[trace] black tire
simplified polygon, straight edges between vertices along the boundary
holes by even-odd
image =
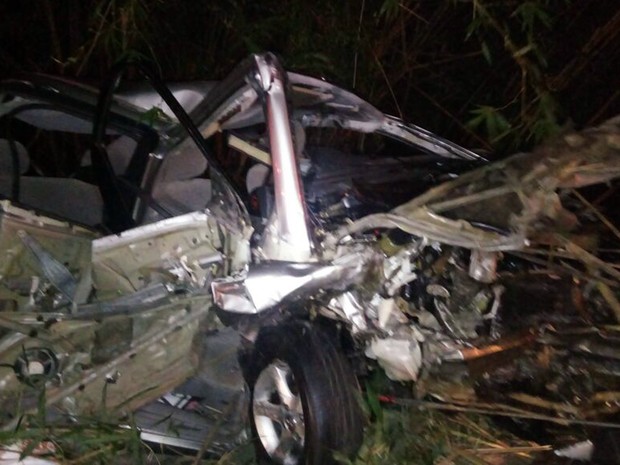
[[[335,463],[334,455],[352,457],[358,450],[363,438],[364,417],[360,402],[361,397],[356,379],[347,361],[326,333],[307,322],[294,321],[263,329],[257,338],[252,355],[245,360],[246,378],[251,390],[249,414],[258,461],[264,463],[319,465]],[[284,390],[281,383],[284,379],[286,383]]]

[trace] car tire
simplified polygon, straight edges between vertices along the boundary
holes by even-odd
[[[357,381],[349,364],[327,333],[307,322],[295,321],[264,328],[259,334],[246,365],[246,378],[251,390],[249,414],[258,462],[292,465],[314,465],[335,463],[335,457],[352,457],[362,443],[364,420]]]

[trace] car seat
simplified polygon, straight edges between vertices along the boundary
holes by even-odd
[[[180,147],[166,155],[158,172],[152,193],[152,199],[172,215],[177,215],[205,209],[212,193],[212,186],[210,180],[202,177],[207,169],[207,161],[195,145],[192,140],[188,139],[182,143]],[[160,218],[153,210],[149,210],[145,219],[146,222],[156,221]]]
[[[32,176],[24,176],[30,166],[27,151],[23,145],[15,141],[19,165],[19,194],[17,199],[13,199],[25,206],[60,217],[60,218],[90,226],[94,226],[102,223],[103,211],[103,203],[100,192],[97,186],[76,179],[68,178]],[[13,181],[13,158],[10,141],[0,138],[0,195],[10,198],[12,197]]]

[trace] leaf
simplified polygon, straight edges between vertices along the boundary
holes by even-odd
[[[382,17],[382,16],[389,20],[395,18],[398,14],[400,10],[400,0],[384,0],[379,10],[379,16]]]
[[[488,115],[494,111],[493,107],[485,105],[480,105],[475,109],[470,112],[476,116],[470,120],[470,121],[466,123],[467,126],[473,129],[483,124],[488,117]]]
[[[525,46],[514,52],[513,55],[514,57],[518,57],[522,56],[526,54],[534,48],[534,44],[529,44]]]
[[[151,127],[154,125],[156,121],[173,121],[160,107],[153,107],[145,111],[141,114],[140,121]]]
[[[492,59],[491,55],[490,50],[487,43],[482,41],[481,46],[481,51],[484,57],[488,64],[492,64]]]
[[[480,30],[482,25],[482,21],[479,17],[475,17],[466,28],[465,40],[467,40],[471,38],[471,37],[474,33],[478,33]]]
[[[554,98],[548,93],[542,93],[540,96],[534,117],[534,122],[529,128],[529,133],[526,138],[537,143],[557,134],[560,129],[557,119],[558,106]]]
[[[532,51],[537,60],[541,67],[545,68],[548,66],[548,62],[546,57],[536,43],[532,43],[531,45],[532,47]]]
[[[466,126],[472,129],[478,129],[483,127],[490,142],[496,142],[505,137],[513,131],[511,125],[507,119],[498,109],[491,106],[483,105],[470,112],[475,116],[465,124]]]
[[[522,3],[513,13],[512,16],[517,18],[522,22],[521,27],[523,31],[532,34],[538,23],[546,28],[550,28],[551,24],[551,19],[549,15],[545,10],[544,6],[539,2],[527,1]]]
[[[376,418],[379,423],[381,423],[383,418],[383,410],[379,401],[378,396],[374,388],[371,383],[366,382],[366,398],[371,415]]]

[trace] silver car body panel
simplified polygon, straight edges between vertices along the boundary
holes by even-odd
[[[292,302],[310,297],[320,291],[331,292],[341,292],[352,286],[360,284],[377,271],[378,257],[373,249],[361,250],[357,249],[326,263],[309,262],[303,263],[276,261],[266,261],[251,265],[245,275],[215,281],[212,285],[215,303],[225,310],[237,313],[258,313],[275,307],[286,302]]]
[[[257,74],[249,74],[261,80],[255,84],[260,86],[264,98],[273,172],[276,208],[270,224],[266,231],[262,244],[262,253],[266,259],[301,262],[308,261],[312,256],[313,250],[311,226],[307,220],[307,215],[297,160],[292,137],[292,130],[286,98],[286,74],[274,58],[269,56],[256,58]]]

